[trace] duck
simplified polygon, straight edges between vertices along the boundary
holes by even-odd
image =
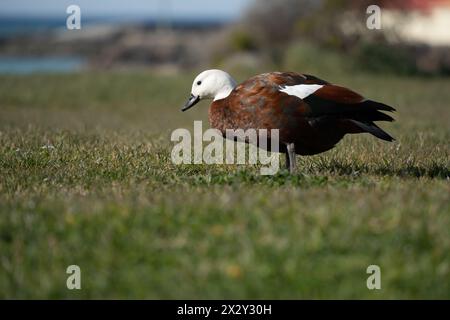
[[[312,75],[293,72],[269,72],[254,76],[238,84],[230,74],[222,70],[210,69],[202,72],[194,78],[189,98],[181,110],[186,111],[202,100],[212,100],[208,113],[210,126],[220,131],[224,137],[227,129],[254,129],[279,130],[279,152],[286,154],[286,169],[293,174],[296,169],[296,155],[306,156],[318,154],[332,149],[347,134],[368,133],[379,139],[390,142],[396,140],[374,122],[395,120],[387,112],[394,112],[395,108],[383,103],[368,99],[356,92],[343,86],[336,85]]]

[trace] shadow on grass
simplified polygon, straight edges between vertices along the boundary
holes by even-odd
[[[375,176],[409,178],[420,178],[422,177],[434,179],[449,179],[450,175],[450,171],[448,167],[436,164],[428,167],[415,165],[411,165],[400,168],[396,168],[385,166],[376,167],[362,164],[346,164],[335,161],[331,163],[321,164],[315,167],[305,166],[298,166],[296,174],[291,174],[283,168],[277,174],[270,176],[264,176],[259,174],[259,169],[254,166],[249,166],[240,168],[236,171],[222,171],[213,166],[209,169],[190,170],[188,175],[189,183],[196,185],[229,185],[245,183],[254,185],[257,184],[263,184],[269,186],[280,186],[288,184],[298,186],[323,186],[329,183],[362,183],[369,182],[365,177]],[[182,175],[186,176],[186,171]]]
[[[380,176],[394,176],[404,178],[419,178],[423,177],[437,179],[450,179],[450,171],[448,167],[438,164],[433,164],[429,167],[414,165],[409,165],[399,168],[395,168],[384,166],[376,167],[360,164],[343,164],[338,162],[334,162],[323,167],[323,172],[329,172],[336,173],[340,175],[357,175],[364,174]]]

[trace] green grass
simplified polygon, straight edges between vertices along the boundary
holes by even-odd
[[[357,74],[353,76],[316,74],[326,79],[354,89],[371,98],[395,106],[397,122],[382,126],[397,138],[396,143],[385,143],[366,135],[348,136],[331,152],[298,160],[298,174],[291,176],[283,172],[272,177],[260,176],[257,166],[211,165],[174,166],[170,160],[172,130],[181,127],[192,129],[193,120],[207,120],[207,103],[202,103],[184,114],[178,110],[189,93],[192,75],[158,76],[144,73],[132,74],[93,73],[68,75],[0,76],[0,298],[393,298],[450,298],[450,185],[449,181],[450,127],[450,79],[395,78]],[[66,289],[66,267],[72,264],[80,265],[82,273],[82,291]],[[366,267],[372,264],[380,265],[382,274],[382,290],[366,289]],[[242,73],[238,79],[242,80],[250,75]]]

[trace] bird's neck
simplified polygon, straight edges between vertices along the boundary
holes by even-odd
[[[230,94],[236,86],[236,83],[233,79],[229,84],[225,85],[215,96],[213,100],[215,101],[223,99],[229,96]]]

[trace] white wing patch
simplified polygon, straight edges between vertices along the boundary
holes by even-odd
[[[319,89],[323,87],[323,85],[311,84],[298,84],[300,85],[289,86],[285,86],[281,87],[280,91],[285,93],[289,95],[297,96],[301,99],[303,99],[312,94]]]

